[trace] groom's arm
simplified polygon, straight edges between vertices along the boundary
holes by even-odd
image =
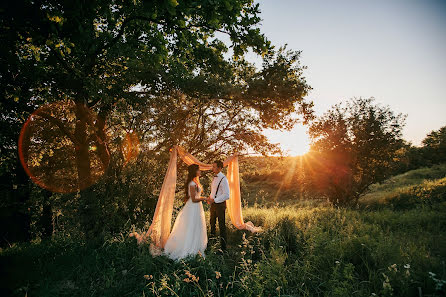
[[[229,199],[230,194],[229,185],[228,181],[226,177],[224,177],[221,183],[220,188],[221,186],[221,191],[218,191],[221,193],[217,193],[217,195],[214,200],[215,203],[220,203],[224,201]]]

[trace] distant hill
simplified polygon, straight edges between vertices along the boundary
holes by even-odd
[[[416,207],[421,206],[431,206],[433,203],[446,201],[446,164],[441,164],[430,167],[426,167],[409,171],[405,173],[394,176],[381,183],[372,185],[368,193],[359,199],[361,205],[369,208],[390,207],[396,210]]]
[[[250,157],[241,162],[240,170],[241,176],[241,188],[244,206],[248,206],[256,204],[265,206],[276,205],[286,205],[300,201],[302,204],[307,205],[309,200],[312,201],[311,206],[317,201],[323,202],[320,197],[308,190],[304,190],[305,179],[299,179],[301,159],[301,157]],[[424,167],[393,176],[381,183],[373,184],[370,188],[368,192],[359,199],[361,206],[366,207],[382,207],[388,204],[394,208],[403,207],[403,200],[412,205],[417,201],[421,201],[421,198],[413,198],[419,195],[423,195],[425,201],[427,193],[421,194],[422,190],[431,191],[442,191],[442,186],[446,177],[446,163],[428,167]]]

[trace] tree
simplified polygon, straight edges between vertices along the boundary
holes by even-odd
[[[76,149],[72,162],[77,166],[79,190],[93,182],[91,144],[96,147],[95,154],[106,168],[127,132],[137,131],[145,156],[152,154],[161,161],[167,158],[169,148],[174,144],[183,144],[190,150],[209,159],[234,150],[252,149],[263,153],[279,150],[260,134],[264,127],[289,129],[298,119],[291,116],[297,111],[306,123],[312,116],[312,104],[303,100],[310,88],[302,75],[304,67],[299,65],[299,52],[288,51],[284,48],[276,50],[259,30],[259,5],[250,0],[204,1],[32,1],[2,1],[0,25],[2,33],[0,91],[2,98],[2,123],[7,124],[10,130],[2,130],[3,150],[8,157],[2,160],[6,174],[15,170],[18,132],[31,112],[43,104],[62,101],[74,107],[68,114],[74,114],[74,118],[66,128],[66,114],[58,118],[49,114],[41,120],[61,129]],[[264,58],[263,69],[257,70],[243,58],[249,48]],[[82,209],[89,209],[98,193],[81,192]],[[230,46],[233,58],[224,58]],[[92,110],[99,116],[93,120],[89,115]],[[223,43],[223,34],[229,37],[229,44]]]
[[[366,99],[362,98],[355,98],[345,103],[336,104],[328,111],[312,123],[309,128],[309,132],[312,143],[309,155],[315,165],[311,168],[311,174],[314,186],[328,197],[330,201],[336,204],[342,204],[357,203],[360,196],[371,184],[382,181],[390,174],[395,162],[398,149],[402,147],[403,142],[401,135],[406,115],[399,114],[395,115],[389,108],[375,104],[374,97]]]
[[[423,152],[423,148],[421,147],[414,146],[411,142],[403,141],[403,145],[397,152],[396,158],[398,162],[392,172],[392,175],[396,175],[401,174],[410,170],[412,170],[428,165]]]
[[[96,129],[98,153],[105,164],[110,159],[105,136],[105,122],[117,100],[122,100],[133,108],[142,111],[149,106],[156,112],[164,110],[164,106],[178,105],[178,96],[185,96],[194,101],[192,106],[205,114],[209,107],[222,114],[236,105],[245,111],[259,115],[251,118],[252,124],[244,127],[261,127],[290,128],[294,122],[289,117],[299,104],[301,113],[308,117],[311,106],[302,100],[309,88],[302,76],[302,67],[295,65],[300,53],[284,53],[283,49],[275,56],[272,47],[256,26],[260,22],[258,6],[249,1],[236,0],[223,2],[163,1],[157,2],[85,1],[11,2],[4,8],[5,16],[2,23],[6,40],[2,94],[8,101],[19,100],[21,105],[33,103],[34,107],[44,102],[68,99],[74,101],[76,118],[75,136],[79,179],[88,185],[90,180],[87,129],[89,124],[84,107],[95,109],[100,118],[93,123]],[[242,58],[248,47],[265,57],[263,70],[258,72]],[[229,35],[235,61],[224,60],[224,54],[228,49],[215,33]],[[240,140],[263,140],[259,131],[247,131]],[[254,146],[259,150],[263,147],[274,148],[265,141],[260,141],[261,145]]]
[[[428,161],[430,165],[439,163],[446,162],[446,125],[437,130],[432,131],[423,139],[422,144],[422,149],[424,158]]]

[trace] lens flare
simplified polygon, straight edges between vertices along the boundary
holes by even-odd
[[[105,131],[105,121],[97,116],[84,105],[70,101],[61,101],[56,103],[45,105],[33,112],[21,129],[18,145],[19,157],[24,169],[36,185],[54,192],[65,193],[76,192],[92,185],[102,176],[108,166],[110,158]]]

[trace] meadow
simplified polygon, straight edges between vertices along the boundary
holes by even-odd
[[[258,196],[244,208],[244,218],[262,226],[263,232],[255,234],[234,229],[227,218],[229,244],[227,252],[220,252],[218,240],[210,238],[204,258],[199,256],[176,263],[163,256],[151,257],[147,244],[139,247],[133,238],[128,238],[128,231],[109,238],[104,242],[85,242],[78,239],[55,235],[49,240],[36,239],[29,243],[15,244],[0,251],[2,296],[262,296],[444,296],[446,284],[446,164],[418,169],[391,178],[380,184],[374,185],[356,208],[336,208],[321,200],[292,200],[262,205]],[[256,195],[270,195],[260,191]],[[209,213],[206,208],[207,223]]]
[[[1,108],[0,151],[0,296],[380,296],[446,296],[446,126],[441,127],[443,90],[435,91],[439,70],[441,55],[425,63],[439,44],[437,14],[442,10],[430,5],[386,6],[385,14],[369,14],[383,10],[379,4],[341,6],[336,1],[334,9],[296,3],[266,5],[266,1],[227,0],[161,1],[0,1],[2,39],[0,83]],[[264,229],[254,234],[233,228],[227,214],[228,249],[222,252],[217,238],[210,238],[205,253],[176,263],[163,256],[152,257],[147,243],[141,246],[128,234],[149,229],[167,169],[178,174],[167,174],[170,185],[178,177],[173,219],[183,205],[186,165],[168,162],[179,150],[179,145],[202,162],[211,163],[238,153],[243,218]],[[405,67],[421,60],[416,75],[434,84],[424,84]],[[209,193],[213,172],[199,178]],[[263,157],[282,155],[292,143],[296,157]],[[429,131],[419,147],[412,144],[421,131]],[[398,28],[399,38],[388,38],[387,29]],[[399,77],[398,67],[403,73],[400,86],[388,76]],[[392,111],[390,106],[397,106],[409,114]],[[269,136],[283,134],[279,144]],[[205,213],[209,227],[209,205],[205,205]],[[285,44],[277,34],[287,33]],[[355,23],[357,16],[361,16],[361,28]],[[349,98],[353,86],[357,97]],[[308,128],[306,133],[293,127]]]

